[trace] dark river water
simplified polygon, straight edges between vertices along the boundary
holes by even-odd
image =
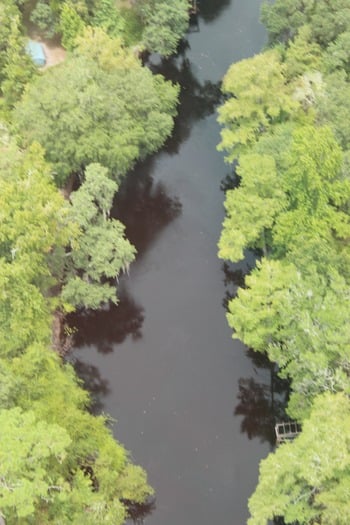
[[[156,56],[150,57],[150,68],[181,84],[182,90],[179,116],[173,136],[159,153],[136,168],[127,178],[116,203],[115,214],[126,224],[128,236],[138,249],[138,256],[127,277],[120,282],[120,306],[78,316],[71,321],[78,327],[73,355],[77,370],[94,396],[96,410],[103,410],[117,420],[114,426],[115,436],[130,450],[133,460],[144,467],[156,492],[154,510],[145,517],[144,522],[151,525],[211,525],[216,524],[245,525],[248,516],[247,501],[257,482],[259,461],[271,450],[273,422],[270,410],[270,371],[268,366],[253,360],[245,347],[233,339],[225,317],[225,303],[249,262],[234,266],[225,265],[217,256],[217,244],[224,215],[224,188],[229,171],[216,147],[219,140],[219,127],[216,121],[216,106],[220,102],[219,83],[231,63],[259,52],[267,39],[259,20],[260,0],[202,0],[198,31],[192,31],[179,56],[163,62]]]

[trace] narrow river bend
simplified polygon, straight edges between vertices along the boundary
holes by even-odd
[[[244,266],[230,268],[217,258],[217,244],[224,215],[222,186],[229,171],[216,147],[219,140],[219,127],[216,121],[216,107],[220,100],[219,83],[231,63],[259,52],[265,42],[265,32],[259,21],[260,0],[202,0],[198,31],[191,32],[179,56],[165,62],[152,55],[149,66],[181,84],[182,92],[179,116],[173,136],[159,153],[138,166],[127,178],[116,203],[116,215],[126,224],[128,236],[138,249],[138,258],[121,284],[120,306],[75,317],[72,321],[78,328],[73,356],[77,370],[94,396],[97,410],[103,410],[118,421],[114,426],[117,438],[131,450],[134,461],[144,467],[156,492],[156,507],[143,521],[151,525],[212,525],[218,523],[245,525],[248,516],[247,499],[256,486],[259,460],[270,450],[263,413],[265,396],[269,383],[269,370],[254,364],[243,345],[233,340],[226,321],[224,304],[228,293],[232,292],[232,281]]]

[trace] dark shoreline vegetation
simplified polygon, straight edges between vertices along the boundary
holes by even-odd
[[[1,186],[0,267],[1,294],[0,325],[2,348],[0,359],[0,400],[1,512],[7,525],[90,524],[122,524],[138,505],[152,506],[152,492],[143,469],[132,464],[128,451],[112,437],[110,418],[90,414],[91,401],[71,367],[58,355],[72,334],[63,332],[65,314],[81,308],[98,309],[102,303],[115,302],[118,276],[127,270],[136,253],[121,222],[110,217],[112,203],[120,182],[135,162],[158,150],[172,133],[180,88],[143,67],[137,56],[144,48],[170,57],[188,25],[188,1],[139,0],[115,2],[111,0],[53,1],[0,0],[0,182]],[[232,65],[223,82],[224,103],[218,113],[223,129],[220,147],[240,178],[238,188],[226,190],[226,216],[219,245],[219,256],[233,263],[242,260],[247,249],[259,251],[260,257],[237,294],[228,304],[228,321],[236,337],[277,364],[281,377],[291,382],[288,415],[302,424],[302,434],[291,443],[282,445],[261,463],[260,482],[250,500],[250,525],[264,525],[270,520],[294,524],[348,525],[350,518],[348,499],[350,483],[349,349],[348,329],[350,262],[348,246],[350,189],[349,173],[350,71],[350,12],[348,1],[279,0],[262,8],[262,18],[269,32],[270,46],[263,53]],[[44,38],[60,40],[68,52],[65,62],[40,73],[23,50],[28,27]],[[73,190],[62,196],[72,181],[78,181]]]

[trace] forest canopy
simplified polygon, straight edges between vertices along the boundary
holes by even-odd
[[[45,148],[47,160],[52,164],[57,184],[62,187],[71,173],[81,175],[88,164],[98,162],[109,169],[114,179],[119,180],[136,161],[159,148],[172,131],[179,90],[160,76],[155,76],[116,40],[112,39],[100,30],[88,31],[70,58],[34,81],[27,90],[13,115],[14,128],[22,137],[22,145],[26,147],[36,140]]]
[[[143,469],[132,463],[129,452],[113,437],[112,422],[108,416],[91,414],[91,398],[64,357],[71,335],[64,321],[66,313],[76,309],[92,308],[118,301],[118,279],[135,258],[136,251],[125,235],[125,226],[111,215],[114,198],[122,178],[135,163],[160,148],[172,131],[180,89],[143,66],[137,55],[146,45],[142,35],[148,31],[151,50],[168,54],[174,51],[187,26],[188,5],[181,0],[174,27],[172,18],[152,18],[164,11],[164,2],[143,2],[144,14],[108,0],[72,2],[0,0],[0,340],[0,400],[1,516],[8,525],[90,524],[121,525],[127,519],[129,504],[144,503],[153,493]],[[39,71],[26,53],[27,29],[32,23],[41,38],[57,38],[68,51],[64,63]],[[155,22],[166,33],[175,31],[169,48],[151,36]]]
[[[281,378],[288,380],[290,391],[286,417],[297,421],[303,430],[293,442],[282,444],[261,463],[258,486],[249,501],[250,514],[249,525],[267,525],[270,521],[282,519],[284,523],[342,525],[349,524],[349,508],[346,495],[349,489],[350,429],[349,395],[350,351],[348,338],[350,267],[350,190],[348,112],[349,71],[348,34],[350,10],[348,1],[278,1],[263,3],[261,16],[268,30],[270,45],[263,53],[231,65],[223,81],[223,89],[226,99],[219,111],[218,119],[222,127],[219,150],[224,151],[236,177],[237,187],[226,190],[225,203],[226,214],[219,242],[219,256],[234,263],[243,259],[249,250],[255,254],[255,267],[246,275],[244,284],[228,304],[227,319],[235,337],[270,359]]]

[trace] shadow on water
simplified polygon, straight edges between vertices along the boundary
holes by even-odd
[[[156,509],[156,499],[153,497],[144,503],[140,503],[126,502],[129,517],[128,522],[132,522],[135,525],[143,525],[145,518],[149,517]]]
[[[105,354],[112,352],[114,344],[121,344],[129,335],[135,340],[142,337],[142,333],[141,329],[144,318],[144,309],[139,305],[130,297],[125,289],[121,288],[119,292],[119,301],[118,305],[109,305],[106,309],[81,311],[71,314],[68,318],[68,324],[76,330],[74,341],[75,348],[87,346],[95,346],[98,352]]]
[[[199,6],[199,14],[200,18],[207,22],[212,22],[216,18],[221,15],[224,10],[230,6],[232,0],[201,0],[198,2]]]
[[[112,215],[120,220],[126,226],[126,236],[137,249],[137,257],[139,257],[148,249],[159,233],[163,228],[181,214],[182,205],[177,197],[170,197],[167,193],[165,185],[160,182],[155,182],[151,174],[154,168],[154,156],[137,165],[134,169],[123,182],[115,199]]]
[[[241,178],[237,173],[238,161],[234,161],[230,167],[230,170],[226,175],[221,181],[220,186],[220,190],[225,194],[228,190],[232,190],[238,188],[240,184]]]
[[[272,448],[275,444],[275,433],[274,429],[276,422],[288,419],[285,412],[289,394],[289,381],[280,378],[277,374],[276,364],[270,362],[265,354],[248,349],[246,353],[253,365],[254,376],[240,378],[238,382],[238,402],[233,411],[234,416],[242,416],[241,427],[241,432],[247,434],[249,439],[260,438],[261,443],[268,442]],[[251,252],[246,258],[242,266],[235,264],[224,262],[222,266],[226,291],[223,301],[223,305],[227,312],[229,303],[237,294],[238,288],[245,288],[245,277],[255,265],[257,255]]]
[[[235,407],[234,411],[234,415],[243,416],[241,424],[241,432],[246,433],[249,439],[255,438],[259,437],[261,442],[267,442],[273,447],[276,441],[274,429],[276,422],[286,419],[285,408],[288,400],[289,390],[289,382],[278,377],[275,365],[269,361],[265,355],[249,350],[248,349],[247,354],[254,364],[254,369],[256,373],[256,377],[240,378],[239,383],[238,403]],[[259,375],[264,375],[264,379],[259,379]],[[266,373],[261,374],[262,370]]]
[[[73,359],[71,363],[76,373],[83,383],[83,387],[91,394],[91,403],[89,407],[90,412],[95,415],[99,414],[103,411],[104,405],[102,398],[106,396],[110,391],[108,381],[102,378],[98,368],[79,359]]]
[[[197,79],[190,60],[186,57],[186,53],[190,48],[189,42],[185,39],[179,46],[177,55],[171,57],[162,59],[158,56],[150,56],[147,64],[153,73],[162,75],[169,80],[180,85],[181,89],[179,99],[178,113],[176,118],[172,136],[168,139],[163,148],[164,151],[172,155],[178,153],[181,145],[189,136],[194,123],[213,114],[223,99],[221,91],[221,81],[214,83],[210,81],[205,81],[202,83]]]
[[[237,265],[225,261],[222,266],[222,270],[224,275],[224,279],[223,279],[226,289],[225,295],[223,299],[223,306],[227,312],[229,303],[236,295],[239,288],[243,288],[245,285],[245,278],[246,274],[250,272],[251,267],[241,268],[237,267]]]

